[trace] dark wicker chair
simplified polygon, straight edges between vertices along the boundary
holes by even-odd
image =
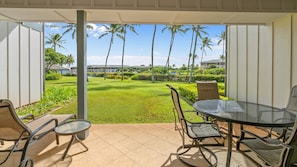
[[[216,81],[196,81],[198,96],[197,100],[205,100],[216,99],[220,99],[218,91],[218,86]]]

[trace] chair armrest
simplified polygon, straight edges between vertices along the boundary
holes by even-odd
[[[23,148],[24,148],[24,151],[22,153],[22,158],[23,160],[26,156],[26,152],[28,148],[28,146],[34,142],[31,143],[31,141],[35,139],[39,139],[43,137],[47,134],[52,131],[54,131],[55,127],[59,126],[58,125],[58,120],[56,118],[52,118],[54,119],[51,119],[42,124],[42,125],[31,133],[26,142]],[[47,131],[41,134],[40,135],[38,138],[35,138],[36,134],[44,128],[51,123],[54,122],[55,124],[56,125],[52,128],[51,128]]]
[[[48,128],[50,129],[38,135],[40,136],[37,138],[42,138],[44,136],[48,133],[52,131],[54,131],[55,127],[59,126],[58,125],[58,119],[54,118],[53,118],[47,121],[41,125],[36,129],[35,129],[29,137],[28,140],[30,139],[34,139],[32,138],[36,136],[35,135],[39,134],[37,133],[39,132],[45,128],[51,123],[54,122],[54,124],[55,124],[53,128]]]
[[[19,117],[21,120],[30,119],[34,120],[35,118],[33,114],[26,114],[28,115],[24,115]]]

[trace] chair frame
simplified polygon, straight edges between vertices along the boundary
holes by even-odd
[[[52,118],[44,122],[37,128],[33,131],[24,123],[23,124],[22,119],[29,118],[29,117],[34,118],[34,116],[30,114],[24,117],[19,118],[15,111],[13,105],[11,101],[7,99],[1,99],[0,102],[0,108],[4,108],[7,107],[9,111],[11,116],[15,122],[11,122],[17,124],[18,127],[17,127],[20,132],[18,137],[9,137],[11,138],[1,136],[0,134],[0,138],[1,142],[8,141],[12,141],[14,142],[13,146],[9,149],[0,150],[0,152],[4,152],[8,153],[4,160],[0,163],[0,165],[4,164],[10,157],[13,153],[18,152],[22,152],[21,158],[20,161],[20,166],[21,166],[28,163],[33,166],[33,160],[29,158],[29,159],[26,158],[26,154],[29,147],[29,146],[33,144],[44,137],[51,132],[54,132],[55,126],[56,128],[59,124],[58,119],[56,118]],[[18,149],[20,142],[24,142],[24,143],[23,147],[19,148]],[[56,143],[59,144],[59,139],[57,134],[56,137]],[[69,115],[69,118],[75,118],[75,115]],[[38,120],[39,118],[35,119],[33,119],[32,122]],[[0,129],[2,128],[1,126]]]
[[[179,95],[175,88],[167,84],[166,86],[170,88],[171,89],[171,93],[172,99],[174,106],[173,110],[175,121],[175,128],[179,133],[182,139],[182,144],[179,148],[178,146],[177,152],[176,154],[178,159],[183,163],[190,166],[197,166],[184,160],[180,157],[192,149],[190,148],[198,148],[199,151],[203,157],[207,162],[210,166],[217,166],[217,157],[214,152],[204,146],[224,146],[224,142],[220,143],[217,141],[216,137],[220,137],[220,138],[224,139],[220,132],[219,132],[217,124],[210,122],[191,122],[187,120],[184,116],[182,108],[181,108]],[[202,136],[198,136],[194,137],[189,134],[189,126],[191,126],[192,125],[204,125],[213,127],[218,134],[216,135]],[[215,158],[215,163],[212,164],[205,155],[204,150],[209,153],[209,154]],[[203,143],[203,140],[207,138],[212,138],[214,139],[218,142],[214,144],[211,143],[207,144]],[[192,140],[191,144],[186,144],[185,140],[187,136]],[[178,126],[178,121],[180,124],[180,126]]]
[[[242,134],[237,144],[237,150],[241,152],[242,153],[254,163],[259,166],[263,166],[260,163],[251,156],[246,153],[249,152],[254,152],[261,161],[265,163],[265,165],[271,166],[274,167],[284,167],[295,166],[297,163],[297,118],[296,118],[294,127],[292,128],[292,132],[288,139],[284,142],[278,139],[279,138],[274,139],[268,138],[263,138],[255,134],[248,131],[246,131],[242,129]],[[254,145],[261,145],[261,146],[269,148],[270,153],[281,152],[278,154],[279,158],[277,162],[277,163],[271,161],[265,157],[263,153],[263,149],[259,149]],[[240,149],[240,144],[246,145],[248,149],[244,150]],[[245,134],[249,134],[255,138],[244,138]],[[250,144],[248,143],[253,142],[254,144]]]
[[[288,102],[285,108],[282,109],[285,110],[286,110],[292,113],[293,113],[297,114],[297,104],[296,106],[297,100],[297,85],[296,85],[292,87],[290,91],[290,95],[288,101]],[[276,135],[278,139],[282,139],[284,143],[287,140],[289,135],[287,134],[290,133],[292,131],[292,127],[287,127],[285,128],[270,128],[269,131],[269,136],[267,137],[272,137],[272,135]],[[282,120],[278,120],[276,121],[280,121]]]

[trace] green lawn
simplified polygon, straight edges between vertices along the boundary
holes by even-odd
[[[173,122],[174,118],[172,110],[173,106],[170,95],[170,91],[166,86],[166,82],[159,82],[153,83],[149,81],[137,81],[127,80],[123,81],[110,79],[104,80],[101,78],[89,78],[88,86],[87,87],[88,119],[93,123],[158,123]],[[46,86],[72,86],[76,87],[76,77],[63,77],[63,79],[58,81],[46,81]],[[70,104],[55,112],[56,113],[77,113],[77,101],[75,98]],[[191,85],[185,83],[167,82],[177,88],[182,85]],[[182,106],[185,110],[192,109],[192,106],[187,105],[186,103],[182,101]],[[193,112],[190,117],[197,117]],[[193,83],[192,86],[196,86]]]

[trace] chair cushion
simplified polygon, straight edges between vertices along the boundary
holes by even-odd
[[[47,114],[30,122],[26,124],[28,128],[32,130],[30,131],[34,131],[38,128],[43,124],[48,121],[52,119],[57,119],[58,121],[58,125],[61,124],[70,119],[74,119],[75,117],[75,115],[73,114]],[[54,130],[55,126],[55,123],[53,122],[51,123],[40,131],[39,131],[37,135],[50,130]]]

